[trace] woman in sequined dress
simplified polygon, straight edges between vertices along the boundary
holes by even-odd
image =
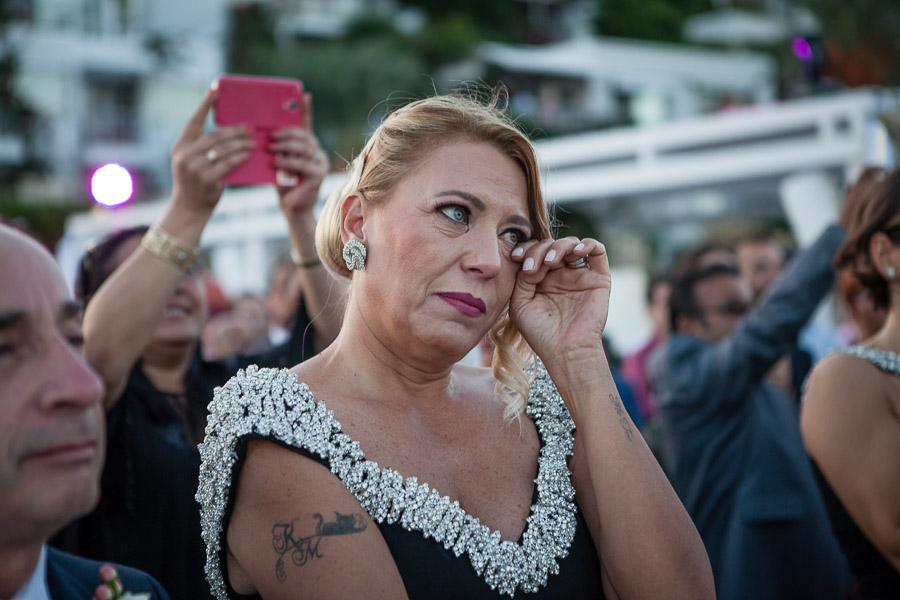
[[[873,337],[828,356],[814,368],[809,381],[802,412],[801,424],[804,441],[813,460],[833,527],[856,577],[861,596],[865,599],[900,599],[900,276],[900,172],[895,171],[869,192],[856,215],[845,215],[848,237],[836,256],[835,265],[840,269],[849,269],[877,306],[887,309],[887,320]]]
[[[551,239],[533,146],[495,106],[455,96],[437,96],[399,108],[385,120],[349,167],[349,181],[326,202],[317,230],[317,249],[329,268],[350,281],[342,332],[329,348],[290,371],[248,369],[217,392],[204,444],[199,491],[210,582],[217,598],[484,598],[506,594],[529,598],[712,598],[712,574],[700,537],[650,451],[622,407],[601,344],[611,287],[605,247],[594,239]],[[489,330],[497,349],[492,369],[459,364]],[[534,353],[543,364],[524,366]]]

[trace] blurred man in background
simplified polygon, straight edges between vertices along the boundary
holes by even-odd
[[[659,409],[670,479],[703,538],[714,572],[718,598],[728,600],[764,598],[768,600],[839,600],[845,597],[849,582],[847,567],[833,534],[800,436],[796,406],[765,378],[768,371],[797,339],[798,335],[835,279],[830,260],[845,233],[833,225],[792,264],[754,306],[749,287],[732,265],[716,264],[691,268],[674,283],[670,306],[673,335],[651,362],[651,377]]]

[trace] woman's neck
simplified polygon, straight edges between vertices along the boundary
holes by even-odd
[[[888,312],[887,319],[881,328],[872,338],[867,341],[865,345],[871,347],[896,353],[900,353],[900,306],[893,306]]]
[[[394,344],[394,340],[382,340],[366,323],[354,306],[349,308],[340,332],[335,341],[323,354],[327,371],[344,380],[344,384],[352,389],[365,390],[378,389],[380,398],[405,402],[415,397],[417,405],[423,405],[430,399],[442,401],[453,395],[454,388],[451,376],[455,363],[444,360],[433,360],[427,356],[417,355],[412,345]]]

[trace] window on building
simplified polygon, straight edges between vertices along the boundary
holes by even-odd
[[[137,116],[138,80],[135,76],[100,74],[88,74],[85,78],[86,104],[86,113],[83,132],[83,136],[86,142],[132,142],[137,140],[138,135]]]

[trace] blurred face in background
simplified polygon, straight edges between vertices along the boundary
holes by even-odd
[[[246,352],[258,347],[268,346],[268,315],[265,304],[261,299],[251,296],[242,296],[234,302],[232,310],[232,318],[241,329],[245,339],[245,346],[240,349]]]
[[[755,299],[762,294],[775,280],[781,272],[784,262],[784,252],[778,244],[771,240],[750,240],[739,243],[736,248],[737,265],[742,277],[749,283],[752,295]]]
[[[85,362],[81,353],[81,309],[72,299],[67,285],[52,257],[34,242],[0,224],[0,416],[0,543],[24,543],[33,541],[36,535],[44,540],[70,521],[91,511],[99,499],[99,481],[104,455],[104,435],[101,381]]]
[[[672,287],[668,281],[662,280],[654,285],[650,295],[650,301],[648,305],[648,312],[651,319],[654,335],[660,338],[666,338],[670,333],[670,310],[669,303]]]
[[[736,328],[750,307],[751,300],[749,290],[742,278],[727,273],[709,277],[696,283],[693,290],[699,314],[686,319],[688,333],[712,342],[717,342],[729,336]]]
[[[297,311],[302,293],[302,284],[298,270],[289,260],[277,265],[273,273],[270,288],[265,300],[266,307],[273,324],[285,329],[289,329]]]

